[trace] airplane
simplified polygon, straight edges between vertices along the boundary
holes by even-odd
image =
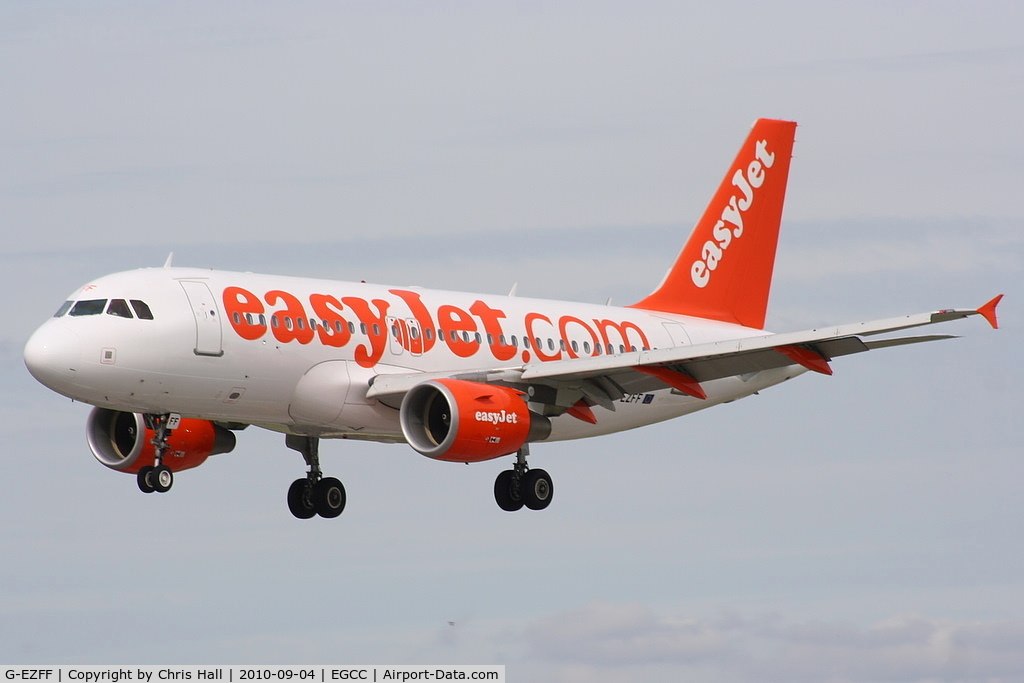
[[[442,462],[474,463],[512,455],[515,461],[495,478],[494,497],[501,510],[545,509],[555,492],[548,472],[528,466],[529,445],[597,436],[648,425],[749,396],[809,371],[831,375],[833,359],[870,350],[949,338],[946,334],[896,337],[886,334],[980,314],[995,329],[999,295],[977,309],[953,309],[784,333],[769,333],[764,326],[796,128],[794,121],[757,120],[699,221],[661,283],[644,299],[626,307],[505,296],[177,267],[171,265],[106,275],[76,290],[28,340],[23,357],[30,374],[53,391],[94,406],[87,419],[87,442],[95,458],[109,468],[134,475],[142,492],[168,492],[177,473],[201,465],[209,456],[234,450],[236,431],[253,425],[285,434],[285,446],[302,454],[308,472],[290,485],[285,499],[295,518],[335,518],[346,508],[347,492],[339,479],[323,475],[318,453],[321,438],[406,443],[419,453]]]

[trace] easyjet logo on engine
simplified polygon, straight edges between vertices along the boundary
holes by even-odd
[[[517,424],[519,417],[516,413],[503,410],[499,412],[479,411],[475,412],[475,420],[478,422],[484,422],[494,424]]]
[[[755,145],[755,159],[750,162],[745,169],[737,168],[732,177],[732,186],[739,191],[733,195],[721,211],[720,218],[712,230],[712,238],[702,245],[700,257],[691,264],[691,279],[698,288],[705,288],[711,280],[712,272],[716,270],[733,240],[741,237],[744,231],[743,214],[749,210],[755,198],[755,190],[762,186],[766,177],[765,170],[774,166],[775,154],[767,151],[767,140],[759,140]]]
[[[387,299],[314,293],[302,298],[288,291],[275,289],[260,295],[239,286],[228,286],[223,291],[222,297],[227,319],[235,333],[244,340],[255,341],[271,337],[284,344],[295,343],[306,345],[317,342],[324,346],[342,348],[354,344],[352,357],[361,366],[371,368],[377,365],[389,348],[419,356],[443,345],[457,357],[468,358],[486,348],[497,361],[510,361],[518,355],[523,363],[610,354],[651,347],[646,334],[636,322],[596,318],[586,320],[569,314],[554,318],[538,312],[528,312],[518,324],[508,320],[507,312],[478,299],[466,308],[450,304],[430,308],[423,301],[420,292],[400,289],[387,289]]]

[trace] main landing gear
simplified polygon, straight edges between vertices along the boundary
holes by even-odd
[[[553,484],[547,472],[541,469],[529,469],[525,458],[529,453],[528,446],[524,444],[516,455],[516,461],[512,469],[501,472],[495,480],[494,493],[496,502],[502,510],[513,512],[521,509],[524,505],[531,510],[543,510],[550,504],[553,494]]]
[[[173,484],[173,473],[170,468],[162,463],[163,458],[168,450],[168,440],[172,431],[180,425],[181,417],[177,414],[147,415],[143,416],[147,427],[155,432],[154,437],[151,442],[155,450],[153,466],[142,466],[137,475],[137,483],[140,490],[145,493],[159,492],[161,493],[169,491]]]
[[[288,448],[298,451],[303,457],[309,469],[306,477],[294,481],[288,490],[287,499],[289,509],[296,518],[309,519],[316,515],[326,518],[335,518],[341,514],[346,504],[346,493],[343,485],[338,479],[331,477],[323,477],[320,467],[318,454],[319,438],[306,436],[286,435],[286,444]]]

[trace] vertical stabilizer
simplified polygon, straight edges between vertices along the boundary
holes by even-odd
[[[667,312],[723,321],[761,329],[764,325],[796,127],[794,122],[758,119],[714,196],[674,264],[657,290],[632,307]]]

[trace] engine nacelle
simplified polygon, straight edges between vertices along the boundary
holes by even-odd
[[[406,440],[419,453],[435,459],[459,462],[476,462],[490,459],[516,452],[526,442],[547,438],[551,432],[551,423],[546,417],[530,411],[521,392],[505,387],[451,379],[427,381],[413,387],[404,397],[400,411],[401,427]]]
[[[91,412],[87,421],[87,440],[94,457],[102,464],[114,470],[136,474],[141,467],[154,464],[155,449],[151,442],[155,435],[154,431],[146,427],[143,416],[139,414],[112,410],[97,407]],[[232,451],[236,442],[233,432],[207,420],[195,419],[182,419],[179,426],[171,432],[168,441],[169,448],[162,462],[175,472],[195,467],[203,463],[209,456]]]

